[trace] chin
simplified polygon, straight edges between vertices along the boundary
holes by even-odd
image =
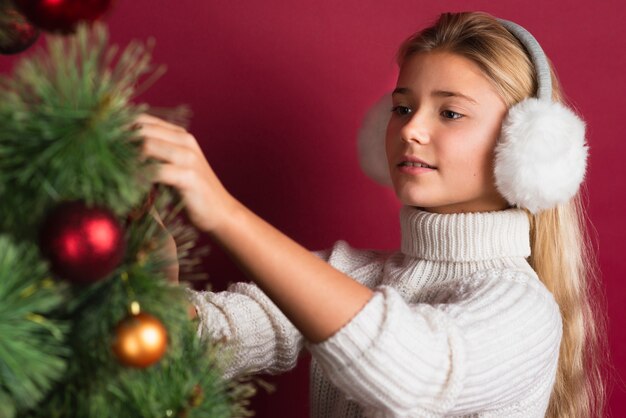
[[[405,204],[413,206],[426,205],[436,203],[432,201],[433,194],[432,192],[433,188],[432,187],[414,183],[403,179],[396,180],[395,178],[392,183],[394,188],[394,191],[399,200]]]
[[[407,196],[397,195],[401,203],[405,205],[426,209],[433,206],[432,204],[428,202],[424,199],[417,198],[414,196]]]

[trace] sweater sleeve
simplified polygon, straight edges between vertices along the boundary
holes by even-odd
[[[188,297],[196,309],[199,318],[198,335],[201,339],[207,339],[215,343],[220,343],[226,366],[224,377],[229,378],[242,374],[262,372],[274,374],[286,371],[295,367],[298,356],[303,345],[303,338],[301,334],[265,293],[252,283],[234,283],[225,291],[217,293],[187,289]],[[330,249],[311,252],[326,261],[330,255]]]
[[[509,411],[508,417],[531,406],[526,403],[539,400],[533,394],[549,391],[555,376],[562,330],[559,308],[551,294],[538,280],[524,273],[494,270],[479,272],[446,288],[434,289],[427,297],[428,303],[408,303],[391,287],[379,286],[373,297],[353,319],[327,341],[306,345],[332,383],[351,399],[373,412],[376,417],[461,415],[481,411]]]

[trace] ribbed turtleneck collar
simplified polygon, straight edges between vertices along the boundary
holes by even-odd
[[[530,224],[526,212],[518,208],[512,208],[500,211],[446,214],[431,213],[415,207],[404,205],[400,211],[401,230],[402,234],[401,251],[406,255],[426,260],[455,262],[476,261],[507,257],[530,257]]]

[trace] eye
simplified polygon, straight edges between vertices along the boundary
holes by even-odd
[[[391,112],[395,113],[402,116],[402,115],[406,115],[410,113],[411,109],[405,106],[398,105],[393,107],[392,106]]]
[[[451,120],[463,118],[461,117],[465,116],[461,114],[453,111],[447,110],[445,110],[441,112],[441,115],[446,119],[451,119]]]

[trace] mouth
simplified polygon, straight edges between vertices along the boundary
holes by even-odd
[[[436,167],[428,165],[424,163],[419,162],[407,161],[403,161],[396,166],[401,167],[418,167],[430,169],[436,169]]]

